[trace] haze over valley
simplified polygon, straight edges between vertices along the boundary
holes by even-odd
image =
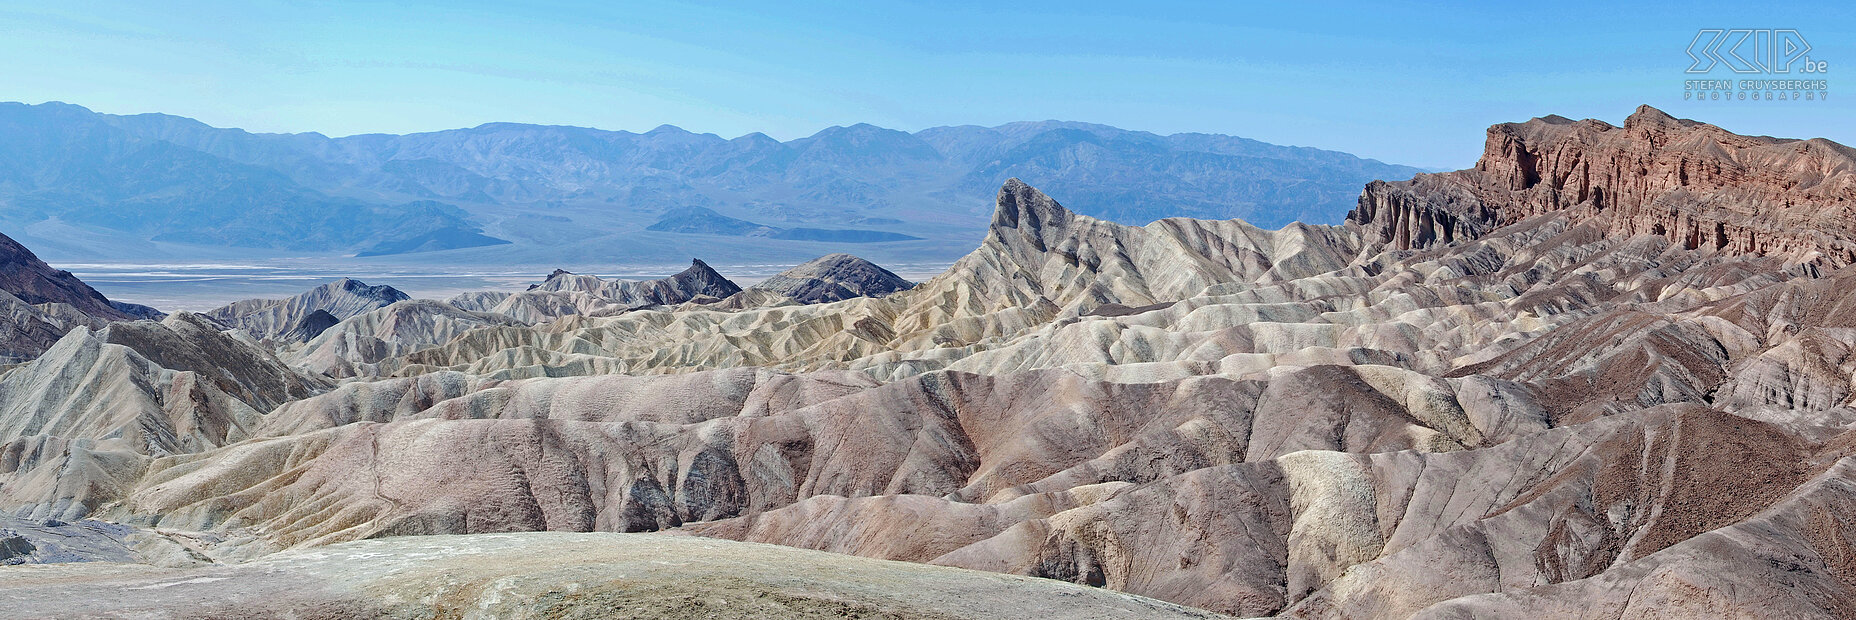
[[[698,256],[722,265],[793,264],[846,248],[890,263],[949,263],[968,251],[990,214],[990,193],[1007,178],[1019,177],[1071,194],[1080,212],[1134,225],[1174,216],[1220,219],[1241,217],[1272,228],[1294,221],[1338,224],[1367,180],[1406,178],[1418,170],[1315,149],[1276,146],[1236,137],[1202,134],[1157,135],[1097,125],[1056,121],[932,128],[908,134],[861,123],[782,143],[757,133],[730,139],[664,126],[643,133],[500,123],[436,133],[329,138],[316,134],[255,134],[162,114],[105,115],[67,104],[40,105],[0,104],[0,159],[10,162],[0,183],[0,225],[54,263],[197,263],[232,258],[229,263],[316,257],[319,265],[479,265],[627,269],[674,264]]]

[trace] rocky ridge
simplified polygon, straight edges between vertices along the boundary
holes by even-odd
[[[1473,169],[1439,174],[1419,174],[1410,181],[1370,183],[1350,219],[1371,231],[1373,240],[1395,249],[1417,249],[1479,236],[1491,230],[1548,213],[1564,213],[1573,223],[1596,218],[1615,235],[1655,235],[1688,249],[1710,249],[1738,255],[1783,255],[1794,261],[1819,261],[1832,268],[1856,263],[1856,155],[1856,150],[1824,139],[1801,140],[1739,135],[1708,124],[1676,118],[1643,105],[1619,127],[1595,120],[1574,121],[1557,115],[1490,127],[1484,154]]]
[[[880,297],[910,288],[913,284],[885,269],[866,260],[846,254],[831,254],[802,264],[755,284],[752,289],[772,292],[805,304],[839,301],[859,297]]]
[[[111,321],[153,317],[160,314],[151,308],[113,302],[68,272],[51,268],[32,252],[9,237],[0,233],[0,364],[23,362],[41,354],[67,332],[77,326],[101,327]]]
[[[286,299],[258,299],[241,301],[208,311],[204,315],[229,327],[245,330],[256,338],[279,338],[289,333],[299,337],[308,335],[310,330],[303,329],[305,322],[318,312],[324,312],[338,319],[346,319],[408,299],[408,295],[389,286],[371,286],[357,280],[345,278]]]
[[[739,293],[741,288],[698,259],[693,259],[690,267],[669,277],[647,280],[602,279],[596,276],[575,274],[558,269],[540,283],[518,293],[492,292],[463,293],[445,302],[464,310],[501,314],[530,325],[550,322],[571,315],[606,316],[646,307],[676,305],[694,301],[713,301]]]

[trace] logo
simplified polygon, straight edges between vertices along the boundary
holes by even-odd
[[[1746,75],[1787,76],[1787,79],[1689,79],[1684,81],[1683,100],[1736,101],[1822,101],[1828,98],[1829,61],[1810,57],[1812,46],[1798,29],[1705,28],[1698,31],[1684,51],[1691,62],[1684,73],[1696,75],[1718,72]]]
[[[1812,60],[1807,53],[1813,48],[1796,29],[1701,29],[1685,51],[1693,62],[1686,72],[1693,74],[1708,73],[1718,65],[1724,65],[1735,73],[1789,74],[1797,65],[1801,73],[1828,73],[1828,61]]]

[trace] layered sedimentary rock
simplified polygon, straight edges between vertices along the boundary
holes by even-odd
[[[246,439],[271,408],[328,389],[328,380],[301,375],[262,350],[224,334],[198,314],[179,313],[159,323],[148,321],[116,323],[100,330],[75,328],[42,356],[0,376],[0,490],[16,513],[73,520],[121,497],[142,474],[150,457],[201,451]]]
[[[1016,180],[1000,188],[992,226],[979,248],[938,278],[890,295],[801,305],[771,295],[566,314],[521,325],[410,301],[341,322],[286,359],[333,359],[359,377],[231,417],[238,429],[163,451],[110,448],[133,434],[105,415],[44,416],[69,435],[18,437],[0,456],[0,508],[99,516],[187,538],[202,562],[286,559],[370,537],[542,530],[680,533],[1075,582],[1240,616],[1315,618],[1630,617],[1849,617],[1856,594],[1850,519],[1856,436],[1856,272],[1834,256],[1856,233],[1823,218],[1845,209],[1849,174],[1828,142],[1744,138],[1642,109],[1623,127],[1550,118],[1497,128],[1479,168],[1367,188],[1353,224],[1264,231],[1243,223],[1169,219],[1134,228],[1082,217]],[[0,387],[41,383],[74,364],[44,364],[0,375]],[[563,280],[545,294],[604,301],[591,282]],[[1727,242],[1693,242],[1685,227],[1717,224]],[[218,390],[271,394],[238,374]],[[141,375],[167,379],[146,346]],[[180,424],[144,407],[145,428]],[[1789,246],[1736,241],[1739,230]]]
[[[265,437],[213,455],[159,459],[127,507],[134,513],[161,515],[155,526],[184,529],[246,527],[264,530],[270,543],[285,546],[397,533],[464,533],[534,529],[647,531],[777,509],[808,497],[916,494],[982,503],[1112,481],[1145,481],[1213,465],[1272,458],[1303,449],[1359,451],[1456,450],[1489,442],[1446,384],[1408,386],[1415,374],[1376,376],[1377,388],[1350,369],[1322,368],[1268,382],[1207,378],[1157,384],[1103,384],[1056,370],[996,377],[941,373],[881,385],[857,373],[780,374],[745,369],[656,377],[590,377],[476,383],[461,375],[354,385],[278,409],[256,433]],[[337,522],[304,517],[310,506],[347,515]],[[1534,424],[1478,410],[1478,417],[1503,419],[1509,426]],[[1311,408],[1335,412],[1325,419],[1299,416]],[[1402,399],[1408,390],[1435,390],[1423,399]],[[1127,411],[1162,411],[1151,419],[1129,417]]]
[[[1708,124],[1676,118],[1644,105],[1618,127],[1596,120],[1573,121],[1556,115],[1490,127],[1484,154],[1472,170],[1420,175],[1407,182],[1369,184],[1350,220],[1362,224],[1374,241],[1396,249],[1422,248],[1466,238],[1544,214],[1563,213],[1572,223],[1597,218],[1615,235],[1656,235],[1689,249],[1711,249],[1738,255],[1782,255],[1795,261],[1822,261],[1833,268],[1856,262],[1856,156],[1850,148],[1824,139],[1801,140],[1739,135]]]
[[[229,327],[243,329],[257,338],[278,338],[288,334],[300,337],[309,332],[302,327],[320,311],[339,319],[346,319],[411,298],[404,293],[386,285],[371,286],[357,280],[344,278],[318,287],[304,293],[284,299],[257,299],[240,301],[209,311],[205,315]]]
[[[742,292],[739,287],[699,260],[692,260],[692,266],[672,276],[649,280],[609,280],[557,270],[542,282],[520,292],[477,292],[460,294],[445,302],[464,310],[504,315],[530,325],[545,323],[572,315],[605,316],[620,314],[633,309],[656,306],[672,306],[698,300],[713,301]]]
[[[372,374],[371,365],[383,359],[405,354],[452,340],[465,332],[479,327],[501,325],[522,325],[522,321],[500,314],[465,311],[446,303],[424,300],[407,300],[352,317],[319,330],[293,358],[299,365],[318,373],[334,377],[350,377],[362,374]]]
[[[721,298],[739,292],[740,288],[700,260],[693,260],[690,268],[668,277],[652,280],[604,280],[595,276],[578,275],[558,270],[542,283],[532,286],[530,290],[553,292],[583,292],[621,306],[674,305],[702,296]]]
[[[129,319],[130,315],[117,308],[104,296],[68,272],[51,268],[30,251],[9,237],[0,234],[0,289],[28,304],[64,304],[84,314],[104,321]]]
[[[51,313],[25,302],[5,291],[0,290],[0,364],[13,364],[30,360],[48,349],[73,328],[81,326],[99,326],[96,322],[78,313]]]
[[[1264,231],[1238,221],[1163,220],[1145,227],[1128,227],[1077,215],[1031,187],[1013,179],[1001,189],[993,226],[980,248],[929,282],[882,298],[858,298],[835,303],[736,310],[721,308],[643,310],[612,317],[578,317],[537,328],[494,328],[474,331],[444,345],[381,363],[381,371],[407,375],[445,369],[510,378],[617,372],[672,372],[749,365],[801,370],[828,367],[857,367],[883,378],[902,377],[948,366],[954,360],[1030,336],[1042,329],[1059,329],[1101,306],[1142,307],[1186,299],[1222,282],[1235,286],[1284,281],[1345,269],[1357,250],[1357,235],[1350,229],[1294,225],[1281,231]]]
[[[751,288],[775,293],[801,303],[824,303],[860,297],[879,297],[911,288],[912,284],[880,266],[860,258],[846,254],[831,254],[799,265],[756,284]]]
[[[78,326],[101,327],[111,321],[128,320],[143,315],[159,315],[157,311],[146,307],[112,302],[68,272],[51,268],[30,251],[9,237],[0,233],[0,364],[16,363],[32,359],[49,348],[67,332]]]

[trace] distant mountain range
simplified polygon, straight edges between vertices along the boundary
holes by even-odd
[[[1005,178],[1018,177],[1060,196],[1080,212],[1134,225],[1165,217],[1240,218],[1271,229],[1292,222],[1338,223],[1369,181],[1406,179],[1419,170],[1338,153],[1211,134],[1158,135],[1098,125],[1054,121],[930,128],[913,134],[859,123],[783,143],[758,132],[729,140],[665,125],[645,133],[505,123],[410,135],[255,134],[164,114],[107,115],[64,103],[0,105],[0,229],[35,242],[48,256],[122,258],[211,246],[294,254],[315,253],[513,263],[679,261],[691,256],[812,257],[847,243],[875,245],[874,256],[955,257],[969,250],[975,232],[985,229],[992,194]]]

